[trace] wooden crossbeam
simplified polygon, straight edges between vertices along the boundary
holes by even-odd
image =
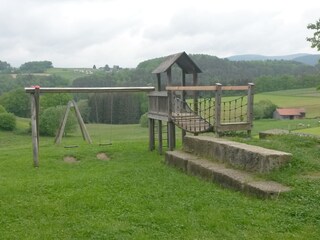
[[[166,89],[168,91],[215,91],[218,89],[217,86],[167,86]],[[230,90],[234,91],[239,90],[248,90],[249,86],[223,86],[222,85],[221,90],[231,91]]]

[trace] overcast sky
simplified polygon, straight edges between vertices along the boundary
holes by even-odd
[[[311,49],[310,44],[306,39],[314,33],[306,28],[308,23],[313,23],[320,18],[320,0],[199,0],[195,1],[183,0],[72,0],[0,0],[0,61],[6,61],[16,67],[27,61],[51,60],[55,67],[92,67],[95,63],[96,67],[119,65],[123,67],[135,67],[141,61],[184,51],[188,53],[200,53],[224,57],[241,54],[284,55],[296,53],[317,53],[315,49]]]

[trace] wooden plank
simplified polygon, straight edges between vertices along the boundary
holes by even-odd
[[[155,90],[155,88],[153,87],[68,87],[64,88],[58,87],[41,87],[43,88],[39,88],[39,93],[102,93],[113,92],[111,93],[118,92],[150,92]],[[26,93],[33,93],[35,92],[35,88],[31,87],[26,87],[28,88],[25,88]]]
[[[168,91],[215,91],[217,90],[217,86],[167,86],[166,89]],[[248,90],[249,87],[247,86],[222,86],[221,89],[222,90],[230,91],[243,90]]]
[[[230,90],[234,91],[239,90],[248,90],[248,86],[222,86],[222,90],[230,91]]]
[[[166,91],[155,91],[151,92],[147,95],[150,97],[167,97],[168,96],[168,92]]]
[[[216,90],[216,86],[167,86],[166,89],[168,91],[214,91]]]

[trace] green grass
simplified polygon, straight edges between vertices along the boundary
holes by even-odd
[[[293,187],[293,191],[275,200],[262,200],[246,196],[241,193],[226,189],[185,174],[162,163],[164,157],[148,150],[148,130],[137,125],[112,126],[89,124],[88,129],[95,143],[91,145],[84,143],[79,133],[63,138],[62,144],[57,146],[53,144],[53,138],[40,137],[40,168],[32,168],[32,155],[31,136],[24,134],[29,121],[19,119],[19,129],[15,133],[0,131],[0,225],[1,239],[281,239],[317,239],[320,233],[320,197],[319,178],[306,178],[308,174],[320,172],[319,158],[320,154],[319,143],[313,139],[285,137],[262,141],[255,139],[237,139],[249,143],[292,152],[294,157],[292,163],[280,171],[262,176],[268,179],[273,179]],[[100,152],[104,152],[110,157],[110,161],[97,160],[96,154]],[[64,162],[63,157],[68,155],[76,157],[79,161],[73,164]],[[112,140],[112,145],[100,147],[98,142]],[[263,126],[273,128],[274,122],[264,122]],[[78,145],[78,148],[65,149],[64,145]]]
[[[69,80],[70,82],[70,83],[77,78],[85,76],[87,76],[87,74],[83,72],[78,71],[81,70],[89,70],[93,72],[93,69],[87,69],[83,68],[79,69],[75,68],[51,68],[47,70],[46,73],[50,74],[54,74],[61,77]]]

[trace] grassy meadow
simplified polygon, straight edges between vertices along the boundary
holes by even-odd
[[[306,112],[306,117],[311,118],[320,117],[320,91],[317,91],[316,88],[309,88],[307,89],[301,89],[287,90],[271,92],[263,93],[256,94],[254,97],[256,102],[263,100],[269,100],[281,108],[305,108]]]
[[[247,196],[239,192],[222,188],[216,184],[207,182],[179,171],[164,164],[164,156],[160,156],[156,151],[148,152],[148,129],[135,125],[114,125],[92,124],[86,125],[94,143],[90,145],[84,142],[79,131],[62,139],[61,145],[53,145],[53,137],[40,137],[40,168],[34,168],[32,164],[32,146],[28,119],[18,119],[17,129],[13,132],[0,131],[0,225],[1,239],[238,239],[320,239],[320,141],[314,138],[291,136],[282,136],[266,139],[232,137],[238,141],[293,153],[292,162],[282,169],[259,177],[279,182],[292,187],[292,191],[274,200],[263,200]],[[307,119],[298,121],[259,120],[254,123],[253,135],[257,135],[259,131],[274,128],[316,132],[318,128],[318,119]],[[97,153],[104,153],[109,159],[101,160],[97,158]],[[65,156],[76,158],[75,162],[64,161]],[[301,122],[311,127],[302,129],[299,125]],[[271,101],[278,104],[275,99],[281,99],[277,94]],[[304,99],[315,98],[310,96],[300,96]],[[256,94],[256,101],[262,95]],[[74,148],[64,148],[69,146],[78,146]]]

